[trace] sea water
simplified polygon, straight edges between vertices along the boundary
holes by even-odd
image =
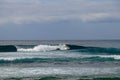
[[[90,80],[106,80],[110,79],[119,80],[120,78],[120,41],[118,40],[103,40],[99,41],[95,40],[65,40],[67,41],[60,40],[52,41],[54,40],[48,41],[43,41],[45,40],[40,41],[34,40],[35,41],[29,40],[25,40],[27,41],[0,41],[0,45],[12,45],[16,47],[17,48],[17,52],[0,52],[0,79],[3,80],[76,80],[85,79]],[[67,44],[72,45],[82,46],[88,48],[80,49],[70,49],[68,45],[67,47]]]

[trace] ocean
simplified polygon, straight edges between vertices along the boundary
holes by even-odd
[[[1,40],[0,43],[0,51],[1,49],[0,56],[0,80],[120,80],[120,40],[48,40],[11,40],[5,41],[7,40]],[[14,49],[14,51],[11,50]],[[9,48],[12,47],[14,48]]]

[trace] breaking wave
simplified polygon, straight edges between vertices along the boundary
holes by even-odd
[[[20,58],[16,59],[18,58],[14,59],[0,59],[0,64],[11,63],[9,64],[13,63],[11,64],[20,63],[31,63],[38,62],[36,63],[45,62],[49,63],[54,62],[81,62],[85,61],[90,62],[95,62],[93,61],[97,62],[95,61],[103,62],[108,61],[106,62],[113,61],[120,61],[120,58],[112,57],[96,56],[92,57],[88,57],[80,58]]]
[[[75,45],[65,44],[61,44],[63,45],[60,44],[58,45],[38,45],[33,47],[29,46],[30,47],[32,48],[27,48],[23,47],[25,48],[20,48],[20,46],[17,50],[17,51],[28,52],[32,52],[47,51],[62,50],[74,50],[78,52],[82,52],[93,53],[99,53],[114,54],[120,54],[120,49],[118,48],[108,48],[96,47],[82,46]]]
[[[35,52],[44,51],[48,51],[61,50],[68,50],[69,48],[69,47],[63,44],[64,45],[39,45],[35,46],[32,48],[20,48],[20,46],[17,50],[19,51],[28,52]]]
[[[2,46],[1,44],[0,48],[0,52],[18,52],[16,51],[21,52],[44,52],[49,51],[64,50],[68,50],[80,52],[91,53],[93,53],[98,54],[96,53],[100,54],[98,53],[105,54],[118,54],[119,56],[120,52],[120,48],[110,48],[96,47],[92,46],[94,47],[88,46],[81,46],[77,45],[65,44],[59,44],[57,45],[10,45]]]

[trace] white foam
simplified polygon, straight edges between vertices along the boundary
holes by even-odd
[[[23,49],[25,48],[19,48],[18,51],[29,52],[36,52],[43,51],[43,52],[47,51],[60,50],[68,50],[70,48],[68,47],[64,44],[62,45],[58,45],[54,46],[48,45],[40,45],[36,46],[33,48]]]
[[[120,55],[82,55],[81,58],[90,57],[96,57],[107,58],[111,58],[115,59],[120,60]]]
[[[44,76],[43,75],[47,76],[54,75],[70,75],[74,76],[74,75],[78,76],[82,76],[97,75],[106,75],[110,74],[108,75],[112,74],[111,75],[115,74],[119,74],[120,67],[114,67],[110,68],[112,67],[106,67],[108,68],[104,67],[103,68],[97,67],[89,67],[91,68],[84,66],[86,67],[34,67],[36,68],[32,67],[26,67],[28,68],[20,67],[0,67],[0,76],[1,78],[12,77],[27,77],[38,76],[36,75],[40,76]]]
[[[105,58],[109,58],[120,59],[120,55],[98,55],[101,57]]]

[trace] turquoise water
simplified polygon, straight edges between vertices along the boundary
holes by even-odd
[[[86,80],[84,79],[91,80],[119,80],[120,76],[120,40],[112,41],[108,40],[110,41],[0,41],[0,45],[13,45],[17,48],[17,52],[0,52],[0,78],[4,80],[4,79],[13,80],[79,80],[81,79]],[[88,48],[81,49],[77,49],[71,50],[73,49],[68,49],[68,45],[67,47],[65,46],[66,44],[83,46]]]

